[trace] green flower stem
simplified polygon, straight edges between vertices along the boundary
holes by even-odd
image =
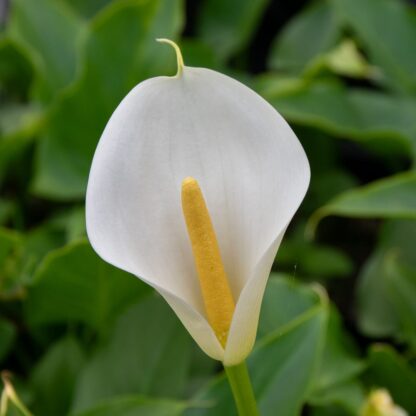
[[[230,367],[224,367],[232,391],[239,416],[259,416],[259,414],[248,371],[246,363],[244,361],[238,365]]]

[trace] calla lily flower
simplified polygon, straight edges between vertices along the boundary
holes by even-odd
[[[178,49],[178,74],[173,77],[156,77],[138,84],[121,102],[109,120],[96,149],[89,178],[86,200],[87,232],[93,248],[104,260],[138,277],[156,289],[170,305],[191,335],[206,354],[228,366],[237,365],[245,359],[252,349],[255,340],[262,298],[273,261],[285,231],[307,190],[310,174],[308,160],[295,134],[279,113],[256,93],[236,80],[212,70],[184,66]],[[200,282],[199,267],[211,269],[213,263],[220,268],[228,283],[224,297],[235,303],[228,309],[229,323],[223,340],[208,317],[206,300]],[[212,249],[194,244],[192,230],[201,230],[193,223],[192,210],[192,194],[195,190],[206,214],[207,234],[217,236]],[[208,256],[208,266],[198,264],[198,254]],[[222,298],[222,289],[214,289],[214,299]],[[219,251],[221,258],[212,260],[210,253]]]

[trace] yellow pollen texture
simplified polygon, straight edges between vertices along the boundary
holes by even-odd
[[[197,272],[199,279],[206,312],[208,320],[222,346],[225,347],[230,326],[235,306],[234,302],[222,261],[219,247],[208,209],[205,202],[202,192],[196,179],[189,177],[183,180],[182,187],[182,207],[190,239]]]

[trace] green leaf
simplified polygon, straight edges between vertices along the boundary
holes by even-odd
[[[80,230],[77,225],[80,213],[73,211],[72,216],[68,215],[64,220],[59,221],[54,218],[26,233],[18,233],[14,231],[0,228],[0,266],[2,269],[2,274],[0,282],[0,296],[9,300],[26,297],[26,286],[30,285],[33,281],[35,272],[39,264],[50,251],[61,247],[69,240],[81,235],[76,235]]]
[[[16,330],[15,326],[8,321],[0,317],[0,363],[6,358],[12,347],[15,341],[16,337]]]
[[[11,165],[15,163],[23,153],[34,140],[35,136],[41,128],[44,119],[44,115],[36,106],[28,104],[5,104],[0,107],[0,184]]]
[[[352,273],[353,267],[351,260],[341,251],[330,246],[316,244],[295,238],[290,239],[286,238],[279,249],[276,261],[277,266],[281,268],[284,267],[296,274],[306,277],[312,277],[316,279],[336,278],[346,276]]]
[[[356,379],[364,369],[364,363],[358,358],[356,348],[352,340],[344,330],[342,326],[341,318],[333,306],[330,310],[329,318],[325,338],[324,348],[321,355],[317,372],[314,378],[314,382],[308,397],[308,403],[325,411],[324,409],[337,408],[335,414],[340,415],[347,414],[353,416],[357,415],[364,398],[363,386]]]
[[[312,236],[318,224],[324,217],[331,215],[359,218],[393,218],[416,219],[416,172],[411,171],[380,180],[371,183],[365,186],[348,191],[340,195],[319,209],[311,216],[308,226],[308,234]]]
[[[319,304],[319,294],[310,287],[300,283],[292,277],[287,275],[272,273],[269,279],[263,300],[259,322],[258,333],[258,340],[270,333],[282,328],[312,308]]]
[[[204,353],[195,342],[191,342],[190,362],[190,366],[188,378],[185,390],[185,397],[192,397],[212,379],[213,375],[217,373],[219,365],[218,361],[214,360]]]
[[[336,405],[335,406],[321,407],[313,407],[310,412],[310,416],[357,416],[357,413],[351,414],[350,412],[346,412],[345,409],[342,408]]]
[[[340,36],[341,29],[330,1],[320,1],[307,8],[293,18],[274,41],[269,60],[270,68],[284,71],[298,73],[303,71],[308,65],[312,61],[318,56],[334,47]]]
[[[33,388],[34,398],[34,402],[31,407],[35,414],[52,415],[62,415],[67,414],[71,403],[76,381],[78,374],[85,362],[84,353],[75,338],[71,336],[67,336],[51,346],[35,367],[31,376],[31,384]]]
[[[285,326],[278,329],[262,338],[248,360],[249,369],[255,394],[260,412],[263,416],[273,415],[286,416],[293,416],[298,415],[305,401],[312,384],[319,356],[321,352],[326,323],[326,311],[325,300],[322,304],[311,308]],[[189,416],[199,416],[213,414],[220,416],[229,416],[236,415],[234,404],[228,384],[224,377],[221,377],[203,390],[196,398],[196,403],[205,404],[205,408],[194,409],[185,413]]]
[[[76,205],[69,209],[61,212],[51,218],[50,223],[59,228],[64,232],[65,238],[66,243],[74,242],[78,240],[87,238],[86,228],[85,205],[83,204],[81,205]]]
[[[337,385],[341,385],[346,382],[352,379],[364,370],[364,364],[357,356],[356,348],[353,344],[352,340],[342,328],[341,318],[335,308],[331,308],[328,322],[328,326],[325,339],[325,345],[311,396],[312,399],[328,394],[327,390]]]
[[[28,89],[32,80],[33,72],[29,62],[26,58],[24,53],[19,46],[8,37],[4,36],[0,38],[0,91],[13,99],[20,97],[26,97]]]
[[[382,68],[386,77],[386,81],[389,85],[406,93],[416,90],[416,55],[408,52],[416,49],[416,16],[413,10],[404,1],[390,0],[368,0],[364,1],[358,0],[333,0],[339,15],[357,34],[374,63]]]
[[[5,267],[4,263],[11,252],[16,246],[20,241],[20,236],[17,232],[4,228],[0,228],[0,264],[2,271]]]
[[[201,67],[208,68],[216,70],[226,70],[219,63],[214,50],[211,46],[199,40],[191,38],[181,40],[180,46],[185,62],[187,66],[196,67]]]
[[[375,252],[366,262],[359,276],[357,291],[358,304],[357,306],[358,324],[361,332],[368,336],[375,338],[391,335],[399,332],[399,319],[386,291],[385,285],[383,284],[385,271],[383,267],[384,266],[383,257],[385,253],[384,249]]]
[[[138,396],[134,396],[130,397],[123,397],[109,400],[95,407],[80,413],[71,414],[71,416],[142,416],[180,416],[187,405],[180,402],[176,402],[167,400],[160,400],[150,399]]]
[[[203,3],[201,8],[197,25],[199,37],[213,48],[219,59],[223,62],[235,54],[241,51],[248,43],[269,1],[270,0],[230,0],[226,1],[218,0],[211,0]]]
[[[92,17],[109,4],[114,0],[87,0],[89,1],[81,0],[64,0],[68,5],[70,7],[77,13],[81,16],[88,18]]]
[[[23,238],[19,233],[5,228],[0,228],[0,300],[6,300],[21,296],[21,288],[18,276],[18,271],[20,270],[19,263],[20,259],[19,252],[21,248]]]
[[[160,37],[175,38],[181,27],[182,2],[178,0],[123,0],[112,3],[92,20],[86,37],[85,60],[82,73],[77,83],[63,95],[54,109],[49,123],[39,144],[34,190],[38,194],[52,198],[64,199],[83,198],[92,157],[100,136],[111,114],[122,99],[137,83],[149,77],[173,73],[174,55],[172,48],[156,43],[155,38]]]
[[[114,320],[118,313],[141,297],[148,290],[146,286],[132,276],[109,265],[98,257],[87,242],[80,241],[50,252],[39,267],[35,276],[33,286],[29,288],[28,298],[25,305],[26,319],[33,325],[41,325],[71,321],[82,322],[102,332],[108,330],[108,325]]]
[[[47,101],[60,89],[67,85],[75,78],[77,61],[78,45],[82,28],[81,21],[74,16],[62,1],[56,0],[38,0],[34,2],[30,0],[16,0],[12,2],[11,17],[7,29],[11,38],[26,51],[35,69],[37,78],[36,95]]]
[[[312,173],[311,182],[308,191],[308,197],[302,202],[302,210],[304,214],[309,215],[314,211],[342,192],[355,187],[358,183],[352,172],[346,170],[339,165],[339,143],[331,137],[324,133],[312,128],[304,127],[296,127],[295,131],[298,137],[302,138],[302,144],[308,157]],[[299,240],[305,242],[304,229],[304,223],[296,228]]]
[[[0,135],[1,139],[0,143],[4,148],[4,142],[11,136],[16,136],[21,134],[22,130],[29,130],[29,125],[34,124],[38,120],[40,112],[34,105],[22,104],[11,104],[0,105]]]
[[[82,411],[106,398],[129,394],[140,394],[163,397],[182,397],[190,362],[190,347],[192,340],[165,301],[157,295],[153,294],[128,309],[117,321],[114,329],[108,338],[107,342],[96,352],[80,375],[73,410]]]
[[[2,296],[6,298],[25,297],[25,287],[32,282],[35,270],[41,261],[48,252],[64,244],[64,234],[61,227],[57,227],[50,223],[46,223],[36,228],[25,234],[3,229],[3,231],[14,237],[14,243],[5,258],[5,262],[2,267],[4,273],[2,281],[0,285],[1,287]]]
[[[308,403],[312,406],[312,416],[358,416],[365,399],[365,392],[363,387],[360,382],[354,380],[339,384],[329,386],[328,388],[316,393],[310,398]]]
[[[67,240],[69,242],[77,240],[81,238],[86,238],[87,236],[86,230],[85,207],[83,206],[74,209],[70,211],[68,216],[65,222],[66,226]]]
[[[364,368],[363,362],[358,359],[355,346],[342,327],[341,318],[335,309],[331,307],[326,331],[323,351],[310,393],[310,399],[314,400],[328,394],[327,390],[336,385],[340,385],[356,377]],[[313,290],[311,286],[300,284],[290,277],[272,275],[266,290],[262,308],[258,333],[259,339],[276,330],[283,327],[312,308],[319,304],[319,291]]]
[[[22,244],[19,251],[19,279],[25,283],[32,283],[35,271],[39,264],[50,251],[62,246],[65,242],[65,236],[61,227],[57,226],[49,222],[38,227],[23,235]]]
[[[303,205],[311,209],[306,211],[312,212],[326,203],[341,193],[358,186],[357,180],[351,174],[341,170],[330,169],[322,172],[317,172],[311,179],[310,188],[308,192],[308,201]],[[308,159],[311,159],[308,153]]]
[[[403,316],[402,308],[406,308],[406,304],[400,304],[403,302],[391,288],[398,277],[395,269],[391,267],[391,256],[398,256],[401,265],[407,265],[416,269],[416,260],[414,254],[414,248],[416,244],[416,221],[391,221],[384,226],[379,245],[376,250],[367,261],[359,276],[357,290],[358,308],[357,306],[358,324],[360,329],[365,335],[376,338],[393,336],[402,340],[407,336],[401,329],[408,328],[407,319],[407,314]],[[405,325],[401,322],[405,317]]]
[[[276,91],[272,75],[268,80],[269,86],[264,81],[260,93],[286,118],[290,121],[303,126],[314,127],[336,137],[347,138],[357,140],[383,140],[383,144],[399,150],[404,155],[408,155],[415,143],[416,121],[414,116],[416,109],[416,103],[415,99],[394,96],[379,92],[356,88],[346,88],[340,83],[325,81],[317,81],[309,83],[298,83],[297,87],[287,91]]]
[[[416,373],[406,362],[403,358],[388,345],[374,345],[369,352],[369,365],[367,377],[369,382],[372,387],[387,388],[395,402],[407,410],[411,416],[416,413],[416,409],[415,393],[416,389]]]
[[[412,267],[406,264],[402,264],[400,257],[400,250],[390,253],[385,260],[385,266],[387,270],[385,283],[386,289],[392,304],[394,305],[396,313],[400,321],[400,331],[402,335],[411,345],[414,351],[416,350],[416,266]]]

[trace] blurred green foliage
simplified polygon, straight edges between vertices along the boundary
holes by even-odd
[[[160,297],[134,277],[113,268],[97,257],[86,240],[83,203],[90,161],[105,123],[121,99],[137,83],[150,77],[175,73],[174,52],[154,41],[158,36],[178,40],[188,65],[209,67],[237,77],[263,95],[293,126],[305,147],[312,166],[311,188],[277,256],[273,273],[265,295],[255,350],[248,362],[262,415],[296,416],[306,409],[311,416],[357,416],[372,388],[387,388],[395,402],[413,416],[416,412],[416,146],[416,14],[413,6],[401,0],[317,0],[294,10],[274,0],[206,1],[160,0],[11,0],[0,35],[0,367],[11,371],[18,394],[34,414],[46,416],[236,415],[229,388],[216,363],[204,356]],[[9,415],[20,414],[10,403]]]

